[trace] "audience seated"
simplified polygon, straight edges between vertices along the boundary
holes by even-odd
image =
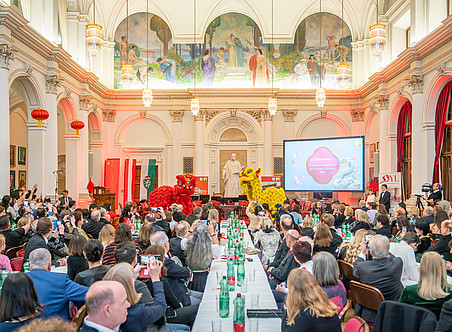
[[[195,220],[200,220],[202,212],[202,208],[197,206],[193,208],[192,214],[186,216],[185,220],[191,227]]]
[[[261,259],[262,262],[266,262],[274,257],[281,241],[281,238],[279,233],[274,226],[272,221],[269,217],[265,216],[258,216],[259,222],[255,228],[254,235],[254,245],[261,249],[262,254]]]
[[[434,223],[434,211],[433,207],[429,206],[428,206],[424,208],[422,220],[426,220],[429,225]]]
[[[88,288],[80,285],[70,280],[67,274],[54,272],[50,272],[51,268],[51,256],[49,251],[43,248],[39,248],[32,251],[29,257],[31,271],[28,274],[32,280],[37,291],[39,302],[44,305],[44,312],[47,317],[54,316],[58,316],[69,321],[69,301],[73,302],[78,307],[83,305],[86,292]]]
[[[90,286],[96,282],[102,280],[106,273],[109,271],[110,267],[101,264],[101,260],[103,252],[103,247],[102,243],[98,240],[89,240],[85,245],[83,250],[83,254],[87,261],[88,265],[88,269],[78,273],[75,277],[74,281],[79,284],[86,286]]]
[[[30,231],[31,221],[26,224],[25,226],[18,228],[13,231],[11,228],[10,220],[8,216],[4,215],[0,217],[0,233],[5,237],[6,241],[6,245],[5,250],[15,247],[19,246],[24,243],[24,236]]]
[[[374,202],[368,202],[367,204],[369,208],[369,210],[367,211],[369,223],[372,225],[376,224],[375,223],[376,215],[378,214],[377,207],[376,203]]]
[[[292,216],[295,223],[296,224],[300,226],[303,224],[303,220],[302,216],[300,212],[300,206],[297,204],[293,204],[292,208],[292,212],[289,213],[292,215]]]
[[[449,248],[448,243],[451,241],[452,237],[451,235],[452,231],[452,221],[450,220],[446,220],[442,222],[441,227],[441,235],[438,242],[434,245],[430,247],[427,251],[433,251],[437,252],[444,257],[447,261],[452,261],[452,255]]]
[[[396,223],[397,219],[406,217],[406,213],[404,209],[400,207],[397,207],[392,210],[393,219],[391,221],[391,234],[396,225]]]
[[[149,222],[145,222],[140,229],[140,230],[138,234],[138,238],[134,240],[134,243],[138,245],[142,251],[143,253],[150,245],[150,238],[154,231],[152,224]]]
[[[430,231],[427,221],[426,221],[422,219],[418,219],[415,225],[415,230],[418,235],[420,240],[420,244],[418,246],[416,251],[416,255],[421,255],[430,248],[431,244],[431,239],[429,235]]]
[[[182,221],[186,219],[186,215],[182,213],[183,209],[183,207],[180,203],[179,205],[174,203],[171,207],[172,212],[173,212],[172,216],[174,221],[178,222]]]
[[[336,249],[340,246],[343,241],[342,237],[337,234],[334,228],[334,220],[335,220],[333,215],[329,213],[325,213],[321,215],[321,222],[326,224],[330,229],[333,238],[332,240],[331,247]]]
[[[376,224],[378,227],[379,228],[375,230],[376,234],[382,235],[387,237],[390,239],[392,238],[392,234],[391,230],[389,226],[390,222],[388,216],[383,214],[381,214],[377,216],[376,220]]]
[[[333,242],[333,236],[328,225],[324,223],[320,223],[319,225],[318,223],[317,229],[314,236],[314,252],[318,252],[325,251],[330,253],[334,255],[336,255],[337,244]]]
[[[338,210],[338,214],[335,217],[334,227],[336,228],[340,228],[344,222],[346,217],[345,216],[345,210],[346,208],[344,204],[339,204],[337,210]]]
[[[303,224],[301,228],[301,236],[307,236],[311,238],[312,240],[314,237],[314,232],[315,234],[314,227],[315,223],[313,218],[308,216],[308,217],[305,218]]]
[[[12,270],[9,258],[1,253],[5,252],[6,242],[4,235],[2,234],[0,234],[0,271],[5,267],[8,272],[11,273],[12,271]]]
[[[33,320],[28,324],[20,328],[17,332],[46,332],[50,331],[67,332],[77,332],[77,328],[73,324],[62,319],[55,317],[44,319],[37,319]]]
[[[115,232],[115,241],[106,246],[102,257],[102,264],[104,265],[113,266],[115,261],[114,260],[114,252],[116,247],[120,244],[124,242],[131,242],[133,241],[130,227],[129,227],[128,223],[121,223],[117,228]],[[135,244],[137,252],[137,256],[139,256],[143,253],[139,245]]]
[[[369,222],[369,218],[367,212],[363,211],[360,211],[358,214],[357,221],[356,221],[351,229],[351,233],[355,234],[356,231],[360,229],[364,229],[369,230],[372,228]]]
[[[362,247],[365,243],[365,235],[368,234],[368,231],[364,229],[361,229],[356,232],[354,236],[351,240],[350,243],[344,246],[342,245],[337,258],[343,260],[353,265],[361,252]]]
[[[165,212],[162,207],[158,207],[159,211],[158,213],[154,213],[154,215],[156,219],[154,223],[154,225],[156,225],[161,228],[161,231],[165,232],[169,239],[170,238],[172,237],[172,234],[170,226],[171,219],[168,220],[166,215]],[[155,228],[154,231],[158,231]]]
[[[282,332],[309,332],[313,331],[320,332],[341,332],[341,324],[337,314],[337,306],[333,304],[312,275],[308,271],[301,269],[295,269],[289,274],[288,281],[288,287],[290,291],[287,296],[285,308],[282,320],[281,329]]]
[[[107,224],[102,229],[99,234],[99,241],[102,242],[104,248],[106,247],[110,244],[114,242],[115,238],[115,229],[113,225]]]
[[[78,273],[86,270],[89,268],[86,259],[83,254],[83,250],[85,246],[88,241],[84,237],[80,235],[74,235],[70,241],[68,248],[68,253],[69,255],[67,259],[67,274],[72,281]]]
[[[282,215],[280,218],[281,231],[280,235],[281,237],[281,241],[279,245],[273,260],[269,262],[263,264],[264,269],[266,270],[270,267],[278,267],[281,262],[289,251],[289,247],[288,249],[285,239],[288,231],[293,229],[293,222],[292,218],[288,215]]]
[[[399,240],[401,240],[404,236],[406,232],[413,232],[414,230],[408,218],[404,217],[401,217],[396,220],[396,226],[397,232],[395,235],[395,237]]]
[[[33,283],[29,276],[24,273],[17,273],[13,274],[10,274],[3,283],[0,295],[0,331],[5,332],[15,331],[22,326],[27,324],[34,319],[42,316],[42,311],[43,305],[39,303],[38,296]]]
[[[452,299],[450,299],[443,304],[438,322],[435,332],[452,332],[452,323],[451,325],[452,317]]]
[[[449,217],[447,213],[443,211],[437,211],[434,215],[434,221],[430,226],[430,231],[432,235],[433,239],[437,239],[441,237],[441,226],[442,222],[449,219]]]
[[[182,222],[181,222],[176,226],[175,231],[176,236],[170,239],[169,242],[169,250],[172,256],[178,257],[181,262],[183,266],[186,266],[186,258],[185,251],[182,249],[181,244],[182,240],[188,232],[189,228],[189,224],[184,221]]]
[[[400,257],[403,263],[402,284],[406,285],[413,284],[417,284],[419,280],[419,272],[416,263],[415,255],[415,251],[419,243],[420,243],[418,235],[414,232],[410,231],[405,234],[402,239],[399,243],[395,242],[390,243],[390,253],[396,257]]]
[[[68,222],[65,223],[65,238],[67,239],[71,239],[73,235],[77,235],[76,234],[80,235],[84,237],[88,240],[89,239],[86,233],[83,229],[82,227],[83,221],[83,216],[82,212],[78,211],[74,211]]]
[[[97,239],[99,238],[99,234],[101,230],[105,225],[105,223],[100,221],[101,217],[100,211],[98,210],[93,210],[90,215],[90,220],[82,225],[82,229],[88,234],[92,236],[92,238]]]
[[[343,223],[346,224],[352,224],[354,222],[353,213],[353,208],[349,206],[347,206],[344,212],[345,218]]]
[[[381,291],[385,299],[396,301],[400,298],[403,288],[401,281],[401,277],[403,268],[402,258],[396,257],[389,253],[390,244],[387,236],[375,235],[369,240],[369,248],[364,247],[355,262],[353,271],[353,275],[363,283],[377,288]],[[355,313],[367,321],[371,322],[375,319],[376,313],[371,310],[364,308],[357,304],[355,309]],[[366,260],[366,255],[369,251],[373,260]]]

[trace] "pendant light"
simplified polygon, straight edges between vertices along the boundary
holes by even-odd
[[[128,56],[127,51],[128,53],[128,46],[126,52],[126,63],[122,65],[121,70],[121,77],[120,79],[122,84],[126,87],[130,87],[131,84],[133,80],[133,68],[132,64],[129,64]],[[130,44],[129,43],[129,11],[128,13],[129,5],[129,1],[127,0],[126,3],[126,30],[127,46]]]
[[[386,41],[385,26],[384,24],[379,24],[379,15],[378,0],[376,0],[377,19],[375,24],[370,27],[369,36],[369,42],[374,55],[375,56],[379,56],[381,55],[385,45],[386,45]]]
[[[149,61],[149,0],[147,0],[146,24],[147,49],[146,58],[146,86],[147,87],[143,88],[142,100],[145,107],[150,107],[152,103],[153,99],[153,93],[151,88],[149,88],[149,79],[148,75]]]
[[[90,56],[95,57],[99,52],[103,43],[103,39],[102,26],[95,23],[96,5],[95,0],[93,0],[93,24],[86,24],[86,30],[85,39],[87,50]]]
[[[341,61],[339,65],[337,67],[337,74],[336,78],[340,86],[340,87],[345,88],[350,77],[350,73],[349,66],[346,62],[345,58],[343,62]],[[342,23],[341,21],[342,27],[342,46],[344,46],[344,0],[342,0]]]
[[[276,115],[277,109],[277,99],[275,98],[273,90],[274,80],[275,73],[273,73],[272,82],[271,81],[272,87],[271,86],[272,90],[271,96],[272,96],[268,101],[268,110],[271,116]],[[272,47],[274,47],[274,0],[272,0]],[[273,61],[274,55],[270,54],[271,63],[273,69]]]
[[[193,46],[193,74],[194,92],[193,97],[195,97],[191,99],[190,109],[193,116],[197,116],[199,114],[200,108],[199,100],[196,97],[196,44],[196,0],[194,0],[193,4],[194,4],[193,10],[194,14],[193,19],[194,23],[193,34],[194,45]]]
[[[322,44],[322,25],[323,21],[322,10],[322,1],[320,0],[320,14],[319,12],[320,17],[319,42],[320,43],[319,50],[320,63],[319,65],[321,66],[320,73],[320,79],[319,88],[317,88],[316,93],[316,102],[319,108],[323,108],[325,104],[326,100],[326,94],[325,90],[322,86],[323,70],[323,66],[322,61],[323,61],[321,52]]]

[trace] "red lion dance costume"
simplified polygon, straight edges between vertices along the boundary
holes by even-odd
[[[192,213],[193,208],[193,204],[191,200],[191,194],[193,196],[196,185],[196,178],[187,174],[188,175],[176,175],[177,182],[174,187],[168,186],[160,186],[155,190],[150,193],[149,198],[149,207],[157,207],[161,206],[165,210],[169,208],[173,203],[180,204],[183,206],[183,213],[187,215]]]

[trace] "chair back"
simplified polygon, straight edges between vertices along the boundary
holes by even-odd
[[[366,322],[365,320],[358,316],[353,316],[347,323],[343,331],[344,332],[369,332],[369,326]]]
[[[76,315],[74,317],[72,321],[76,326],[78,332],[78,330],[82,327],[84,319],[87,315],[87,312],[86,307],[84,304],[78,311]]]
[[[384,302],[384,297],[379,289],[375,287],[368,285],[352,280],[350,283],[350,287],[351,293],[355,302],[359,304],[363,307],[367,308],[371,310],[378,311],[381,303]]]
[[[346,278],[351,281],[352,280],[359,281],[353,274],[353,264],[350,263],[343,260],[339,260],[339,266],[342,276]]]
[[[351,299],[347,299],[346,305],[343,308],[338,315],[338,316],[341,320],[343,323],[345,316],[345,315],[351,306],[352,302]]]
[[[112,226],[118,226],[120,218],[118,217],[117,217],[112,221],[111,222]]]
[[[17,257],[17,252],[22,251],[20,250],[25,250],[25,245],[21,245],[21,246],[14,247],[7,250],[5,254],[10,260],[16,257]]]
[[[22,257],[23,258],[25,253],[25,249],[23,249],[21,250],[16,253],[17,257]]]
[[[23,257],[17,257],[15,258],[14,258],[10,261],[11,267],[13,271],[20,272],[22,268],[23,262]]]

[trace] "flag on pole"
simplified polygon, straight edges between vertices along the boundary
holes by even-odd
[[[154,189],[155,173],[156,159],[143,159],[141,162],[141,166],[140,189],[140,199],[148,199],[150,194]]]
[[[124,204],[125,206],[125,202],[134,200],[135,179],[136,169],[136,159],[126,159],[125,161],[124,172]]]

